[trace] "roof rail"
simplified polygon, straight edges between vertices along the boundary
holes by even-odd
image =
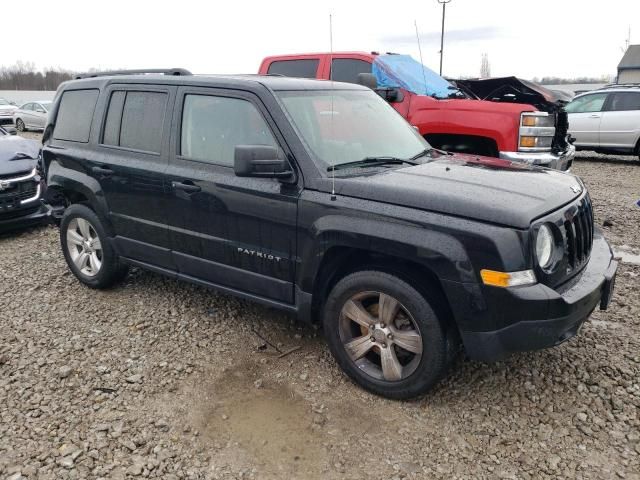
[[[613,84],[608,84],[600,88],[601,89],[624,88],[640,88],[640,83],[623,83],[619,84],[611,83]]]
[[[170,76],[179,76],[192,75],[191,71],[181,68],[173,68],[171,69],[145,69],[123,70],[102,71],[82,73],[74,76],[74,79],[92,78],[104,76],[131,75],[144,74],[162,74]]]

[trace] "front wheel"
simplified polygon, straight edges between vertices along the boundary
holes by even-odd
[[[17,119],[16,122],[16,129],[21,132],[25,132],[26,131],[26,127],[22,119]]]
[[[343,370],[360,386],[379,395],[394,399],[406,399],[425,393],[438,381],[446,370],[447,360],[447,346],[446,335],[434,310],[425,297],[401,278],[381,271],[361,271],[350,274],[338,282],[330,293],[325,306],[323,325],[328,343],[332,353]]]

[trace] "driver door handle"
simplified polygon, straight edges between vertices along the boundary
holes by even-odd
[[[183,191],[187,193],[196,193],[201,191],[201,187],[195,184],[182,182],[173,181],[172,180],[171,185],[174,190],[179,190]]]
[[[593,115],[592,113],[590,117],[593,118],[600,118],[601,116],[602,115],[598,113],[594,113]]]

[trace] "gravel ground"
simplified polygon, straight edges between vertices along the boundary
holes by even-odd
[[[489,478],[510,479],[565,478],[640,479],[640,266],[622,263],[611,310],[595,313],[578,336],[558,348],[513,356],[507,361],[489,365],[460,359],[454,370],[432,394],[413,402],[393,402],[370,395],[350,383],[336,366],[317,331],[295,324],[282,313],[135,269],[123,284],[109,291],[93,291],[81,286],[65,267],[55,227],[42,227],[0,238],[0,479],[158,478],[353,479]],[[628,159],[582,155],[573,169],[590,187],[597,219],[614,245],[638,253],[640,216],[640,163]],[[261,337],[283,350],[300,348],[282,359]]]

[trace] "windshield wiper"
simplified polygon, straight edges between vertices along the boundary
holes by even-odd
[[[412,161],[414,161],[421,157],[429,155],[433,150],[432,146],[421,151],[409,159]]]
[[[356,167],[369,167],[386,165],[397,164],[402,164],[417,165],[419,164],[411,159],[402,159],[390,156],[374,156],[370,157],[365,157],[364,159],[355,161],[338,164],[327,167],[327,171],[337,170]]]

